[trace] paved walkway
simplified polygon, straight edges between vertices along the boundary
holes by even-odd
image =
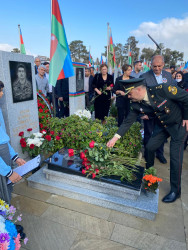
[[[182,196],[175,203],[169,204],[165,204],[161,202],[161,198],[169,192],[169,144],[165,144],[165,155],[168,161],[167,165],[161,165],[157,159],[155,167],[158,169],[158,176],[164,179],[160,186],[159,207],[159,211],[155,221],[151,221],[93,205],[30,188],[27,185],[26,179],[14,186],[14,190],[12,202],[23,214],[23,219],[22,224],[29,239],[28,245],[21,249],[40,250],[122,250],[145,249],[156,250],[160,249],[165,250],[184,250],[188,249],[188,149],[185,151],[182,178]]]

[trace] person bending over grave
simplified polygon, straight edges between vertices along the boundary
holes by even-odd
[[[3,117],[1,107],[0,110],[0,198],[9,204],[10,204],[12,188],[12,184],[18,182],[22,177],[11,169],[11,161],[15,162],[20,166],[26,163],[23,159],[19,158],[17,154],[14,150],[9,143],[10,139],[6,132],[5,125]],[[0,80],[0,97],[1,99],[3,95],[3,91],[4,85]],[[9,178],[12,183],[7,185],[7,181]]]
[[[156,149],[171,135],[170,148],[170,183],[171,189],[168,195],[167,195],[161,200],[166,203],[174,202],[181,194],[181,177],[184,146],[184,142],[186,138],[188,130],[188,92],[176,86],[167,84],[160,84],[156,86],[148,87],[145,86],[144,78],[133,79],[121,81],[129,98],[132,100],[130,113],[126,119],[125,119],[115,135],[107,144],[108,147],[113,147],[117,140],[127,132],[136,119],[139,114],[146,115],[150,120],[150,117],[156,119],[155,127],[153,133],[146,146],[146,168],[151,168],[154,164],[154,157]],[[180,108],[180,104],[182,104]]]

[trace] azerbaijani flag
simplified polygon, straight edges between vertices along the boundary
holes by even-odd
[[[100,64],[103,64],[103,59],[101,54],[101,59]]]
[[[21,30],[20,25],[18,25],[20,38],[20,53],[22,54],[26,54],[25,48],[24,44]]]
[[[115,66],[115,62],[116,64],[115,57],[115,52],[113,46],[112,32],[110,32],[109,48],[109,57],[108,61],[109,61],[113,69]]]
[[[131,51],[130,44],[129,46],[129,50],[128,54],[129,52],[128,57],[128,64],[131,65],[132,63]]]
[[[49,82],[54,86],[56,85],[56,81],[60,79],[62,79],[70,77],[74,75],[74,71],[72,63],[71,58],[69,47],[68,45],[64,27],[58,2],[58,0],[52,0],[52,8],[51,29],[51,39],[50,60]]]

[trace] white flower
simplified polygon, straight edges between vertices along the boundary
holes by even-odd
[[[80,117],[85,117],[89,119],[91,118],[91,113],[87,110],[76,110],[78,111],[74,112],[74,114]]]
[[[37,132],[38,133],[33,133],[34,136],[38,138],[42,137],[43,135],[43,133]]]

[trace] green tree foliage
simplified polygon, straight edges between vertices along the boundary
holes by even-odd
[[[75,40],[73,41],[69,44],[69,48],[70,48],[72,60],[75,61],[80,62],[82,59],[84,63],[88,63],[89,59],[89,52],[87,50],[85,45],[83,45],[83,41],[79,40]]]
[[[128,46],[130,45],[132,59],[132,63],[137,60],[138,60],[139,56],[139,50],[140,50],[137,46],[138,42],[134,36],[130,36],[127,40],[127,43],[125,43],[124,48],[125,48],[125,52],[128,53]]]

